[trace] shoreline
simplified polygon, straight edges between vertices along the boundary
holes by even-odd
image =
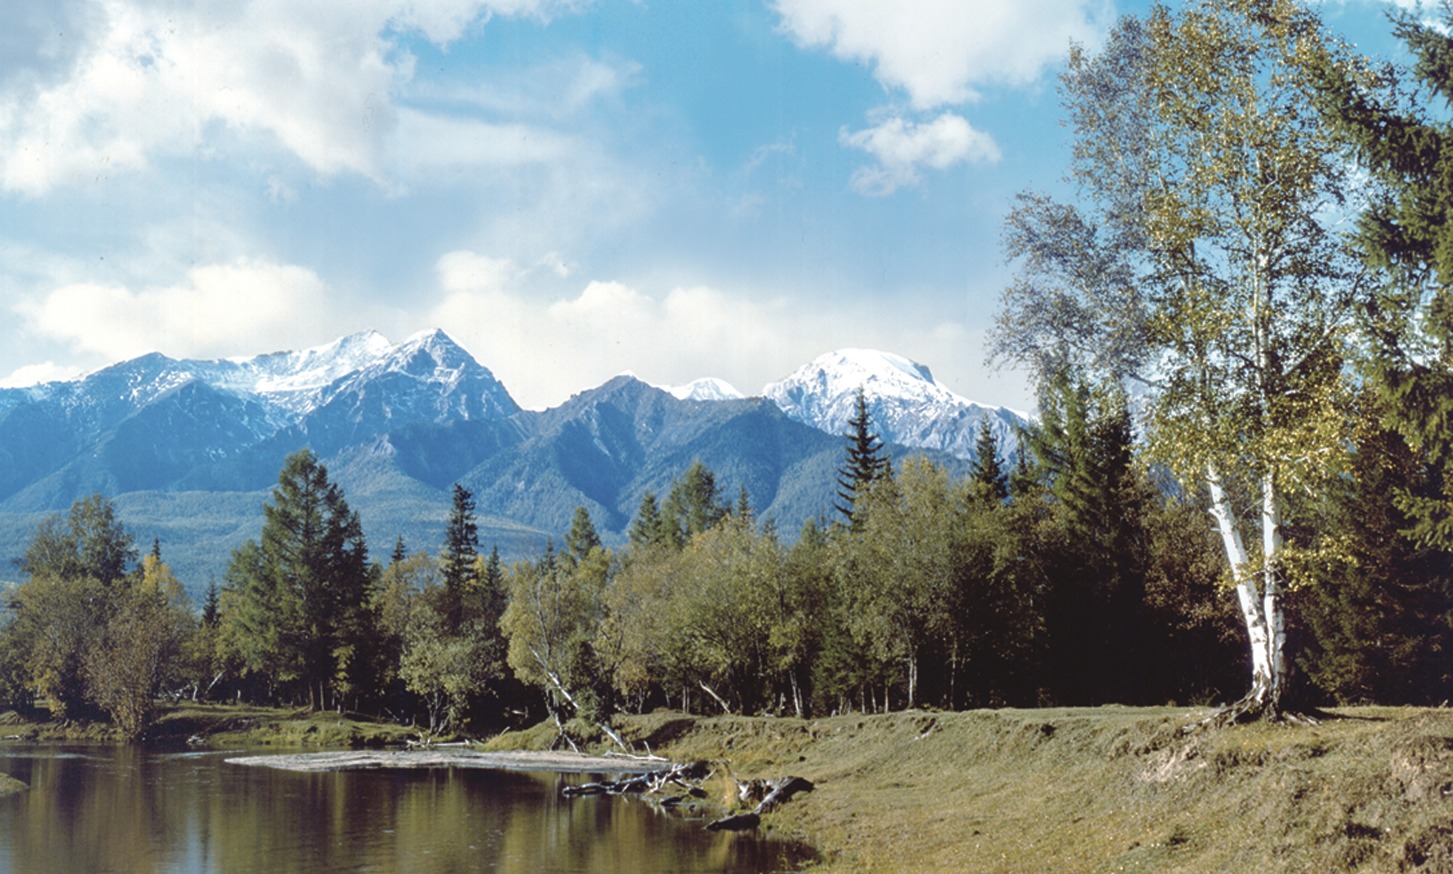
[[[638,758],[557,751],[482,751],[466,749],[420,749],[416,750],[360,750],[265,754],[234,757],[225,760],[228,764],[313,773],[349,770],[457,767],[515,771],[532,771],[577,774],[641,774],[670,767],[672,762],[659,758]]]

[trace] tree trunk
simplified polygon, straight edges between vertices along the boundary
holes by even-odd
[[[1225,492],[1217,468],[1209,466],[1207,475],[1211,498],[1211,511],[1222,537],[1235,584],[1235,589],[1247,632],[1251,659],[1251,688],[1245,699],[1234,707],[1239,715],[1275,717],[1279,715],[1285,676],[1284,644],[1285,632],[1275,566],[1281,552],[1280,509],[1276,495],[1274,479],[1268,475],[1262,482],[1262,518],[1264,563],[1260,574],[1252,567],[1231,502]],[[1262,590],[1258,593],[1257,576],[1262,577]]]

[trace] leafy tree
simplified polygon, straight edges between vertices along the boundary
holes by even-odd
[[[155,551],[144,559],[140,576],[120,591],[111,592],[111,613],[87,644],[82,659],[89,697],[110,716],[127,741],[141,737],[154,720],[156,698],[167,682],[176,679],[183,648],[194,628],[184,591],[168,567],[159,560]]]
[[[612,560],[610,552],[595,548],[580,562],[562,562],[551,545],[537,562],[519,562],[505,574],[510,598],[500,624],[508,639],[508,662],[520,680],[543,690],[550,714],[563,729],[564,720],[575,715],[599,719],[608,713],[609,700],[602,701],[609,675],[601,667],[595,647]]]
[[[837,470],[838,502],[835,507],[849,526],[854,524],[854,512],[857,502],[875,482],[891,476],[891,463],[878,436],[872,429],[872,422],[864,391],[860,386],[854,398],[854,413],[848,424],[846,456],[843,467]]]
[[[52,516],[42,522],[22,559],[22,570],[32,577],[47,576],[68,578],[89,577],[106,587],[115,584],[127,574],[138,555],[134,540],[117,517],[112,502],[97,493],[73,503],[66,517]]]
[[[1177,13],[1157,4],[1145,21],[1122,18],[1098,56],[1074,49],[1062,87],[1075,138],[1072,172],[1089,212],[1037,195],[1023,195],[1006,223],[1006,248],[1021,267],[998,323],[996,349],[1049,375],[1073,364],[1112,379],[1137,378],[1146,388],[1146,433],[1156,458],[1209,494],[1247,634],[1251,658],[1251,690],[1234,714],[1282,713],[1287,674],[1282,590],[1284,494],[1315,479],[1340,454],[1348,387],[1344,366],[1351,312],[1361,291],[1357,269],[1333,227],[1333,205],[1346,202],[1352,182],[1311,102],[1299,64],[1313,53],[1347,56],[1324,32],[1315,15],[1291,0],[1195,0]],[[1261,535],[1259,552],[1246,546],[1247,508],[1237,497],[1249,497]]]

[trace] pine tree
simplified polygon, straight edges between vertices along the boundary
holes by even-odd
[[[975,444],[975,455],[970,467],[969,480],[975,487],[982,499],[992,503],[1003,502],[1009,495],[1008,475],[1004,472],[999,451],[999,444],[987,418],[980,422]]]
[[[667,532],[678,546],[683,545],[693,536],[711,529],[727,515],[729,509],[722,501],[714,473],[700,460],[695,460],[673,484],[662,512],[663,521]]]
[[[891,462],[884,452],[880,438],[872,429],[872,422],[864,391],[860,386],[855,395],[853,416],[848,423],[849,430],[845,437],[848,443],[844,465],[837,471],[838,501],[834,506],[848,525],[856,527],[854,511],[858,501],[875,482],[892,476]]]
[[[472,493],[458,483],[453,486],[451,511],[446,527],[444,549],[441,558],[441,569],[446,589],[457,602],[462,603],[464,592],[474,581],[475,567],[478,557],[478,528],[475,516],[475,503]]]
[[[632,548],[636,550],[672,545],[673,540],[666,528],[666,523],[662,517],[656,494],[647,491],[642,497],[637,512],[628,532],[629,542]]]
[[[583,561],[591,551],[602,547],[602,541],[587,509],[583,506],[578,506],[574,513],[571,526],[565,538],[566,553],[575,562]]]

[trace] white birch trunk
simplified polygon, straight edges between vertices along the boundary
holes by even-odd
[[[1262,489],[1263,579],[1263,611],[1269,634],[1270,696],[1268,703],[1274,708],[1279,709],[1285,674],[1285,622],[1280,603],[1279,562],[1282,554],[1281,507],[1274,475],[1268,474],[1263,477]]]
[[[1272,660],[1271,632],[1263,610],[1264,600],[1258,598],[1255,574],[1250,571],[1250,563],[1232,505],[1222,485],[1218,470],[1211,464],[1206,471],[1211,497],[1211,511],[1222,537],[1235,584],[1235,589],[1247,632],[1251,658],[1252,674],[1251,698],[1260,703],[1266,700],[1273,687],[1274,670]]]

